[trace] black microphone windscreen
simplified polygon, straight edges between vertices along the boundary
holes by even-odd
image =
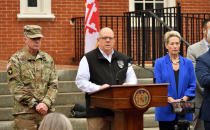
[[[133,58],[130,57],[129,59],[129,63],[132,64],[134,64],[134,62]]]

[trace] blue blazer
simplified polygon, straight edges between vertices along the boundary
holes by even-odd
[[[195,68],[197,79],[200,84],[204,89],[203,102],[201,106],[200,113],[200,117],[201,119],[206,121],[210,121],[210,48],[209,51],[208,51],[196,59],[196,68]]]
[[[168,96],[169,96],[175,99],[179,99],[183,97],[184,96],[189,96],[192,100],[195,96],[196,82],[196,79],[193,64],[191,60],[184,58],[183,57],[179,55],[180,64],[179,69],[178,91],[178,95],[177,93],[176,84],[174,73],[174,72],[170,58],[168,54],[167,55],[156,60],[154,70],[154,76],[156,79],[156,83],[170,83],[170,85],[168,87]],[[172,110],[171,105],[169,102],[167,107],[156,107],[155,110],[155,120],[160,121],[171,121],[175,120],[176,114],[172,113]],[[193,119],[193,114],[190,113],[185,115],[185,119],[192,121]]]

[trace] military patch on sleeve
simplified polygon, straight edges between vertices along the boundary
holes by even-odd
[[[13,74],[13,70],[11,66],[10,66],[7,71],[8,75],[12,75]]]
[[[8,79],[9,79],[15,76],[15,69],[13,65],[9,63],[7,67],[7,71]]]

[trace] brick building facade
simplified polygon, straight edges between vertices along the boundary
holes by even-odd
[[[45,20],[43,21],[38,19],[34,20],[35,21],[19,19],[17,15],[20,13],[20,0],[0,0],[0,60],[7,60],[14,53],[24,47],[23,37],[23,26],[29,24],[37,24],[43,27],[43,31],[44,37],[42,41],[42,45],[41,49],[49,53],[54,59],[57,64],[61,64],[68,65],[73,64],[72,59],[75,55],[74,51],[75,47],[74,38],[74,25],[71,24],[71,19],[75,17],[80,17],[85,15],[85,0],[51,0],[51,10],[52,14],[56,17],[52,20]],[[98,0],[99,6],[99,15],[122,15],[124,12],[128,12],[130,9],[129,5],[131,0]],[[174,0],[174,2],[180,2],[182,8],[182,12],[203,13],[210,13],[210,0]],[[166,0],[164,1],[170,1]]]

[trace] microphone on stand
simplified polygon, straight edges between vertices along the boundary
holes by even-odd
[[[116,73],[116,81],[118,85],[119,83],[119,77],[118,77],[121,72],[131,66],[133,66],[131,65],[135,63],[134,62],[133,58],[129,58],[128,62],[128,66],[125,67],[120,70]]]

